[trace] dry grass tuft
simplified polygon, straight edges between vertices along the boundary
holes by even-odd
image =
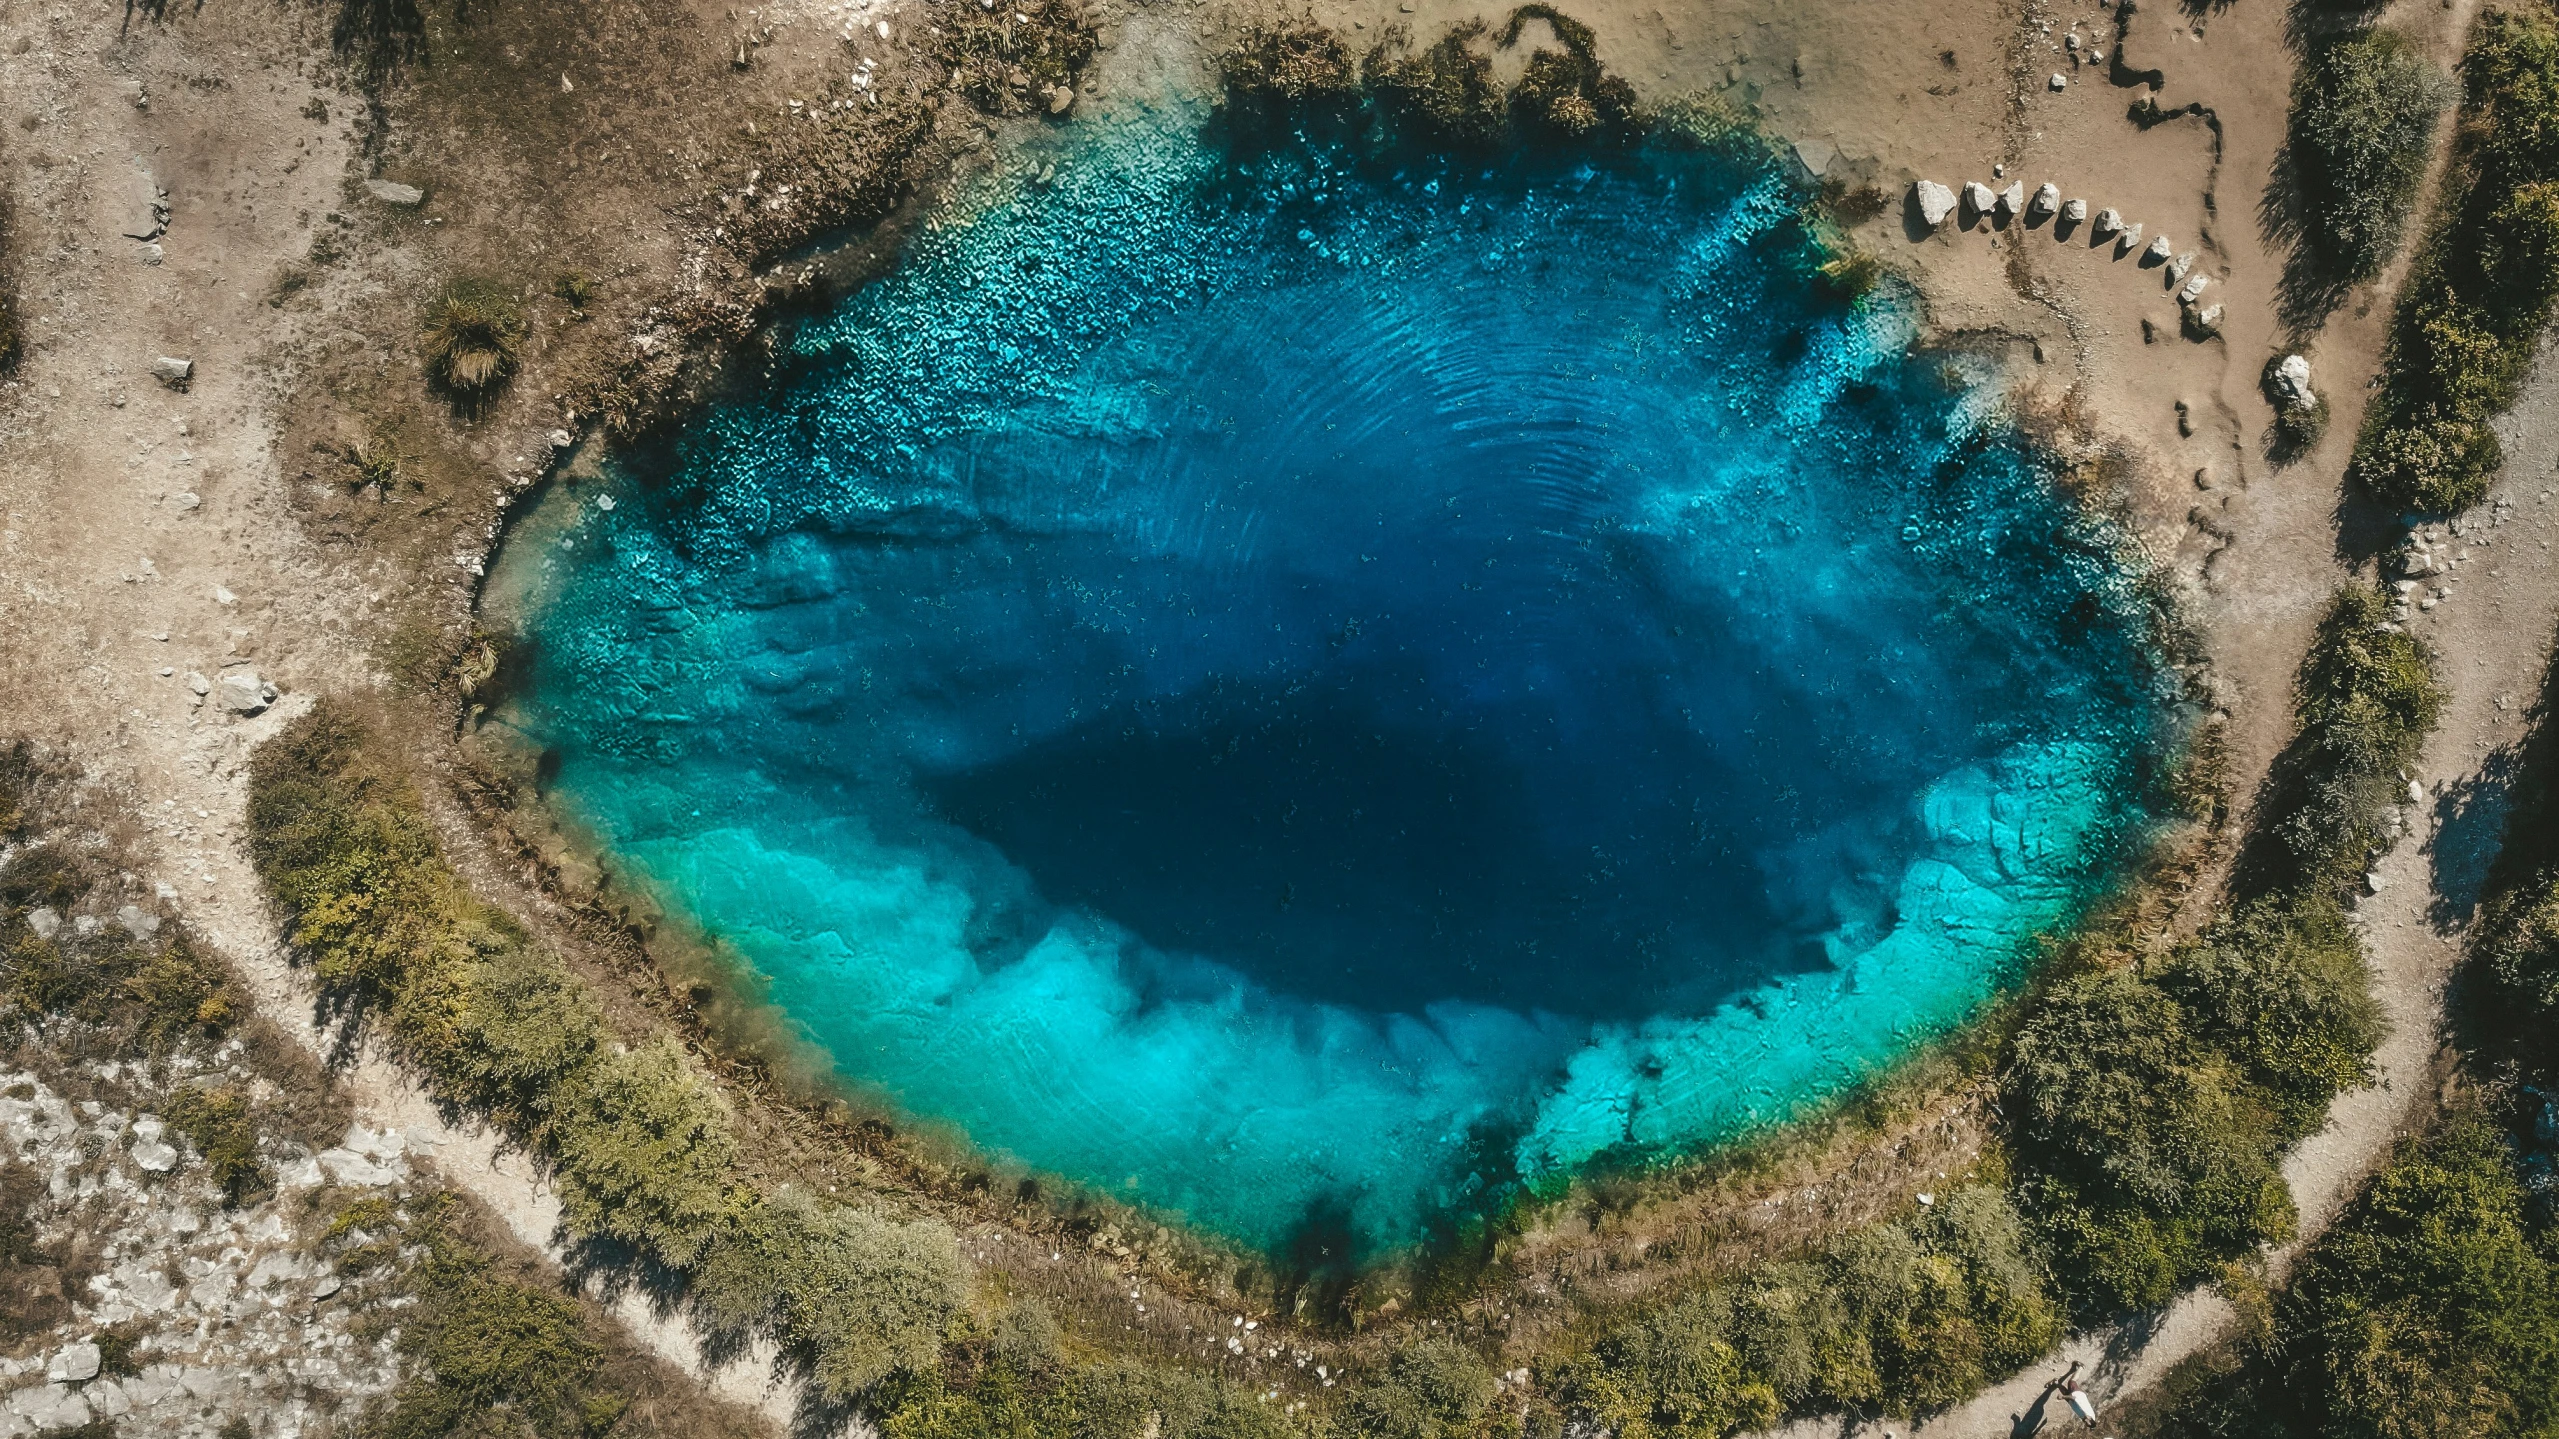
[[[428,306],[421,323],[420,349],[430,381],[466,403],[486,399],[516,371],[527,326],[513,297],[487,286],[457,281]]]

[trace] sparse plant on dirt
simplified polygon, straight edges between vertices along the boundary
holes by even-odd
[[[567,306],[573,318],[580,320],[588,319],[587,312],[598,292],[598,287],[595,281],[583,271],[572,270],[562,272],[553,278],[551,294]]]
[[[488,284],[456,281],[430,302],[421,320],[420,350],[430,381],[464,403],[477,403],[492,395],[517,370],[527,324],[514,298]]]

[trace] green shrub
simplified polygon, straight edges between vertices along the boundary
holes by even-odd
[[[2251,1086],[2235,1062],[2199,1038],[2185,1010],[2168,992],[2127,970],[2106,970],[2056,985],[2017,1036],[2007,1081],[2027,1200],[2050,1243],[2064,1287],[2092,1310],[2153,1308],[2258,1245],[2291,1237],[2293,1208],[2274,1161],[2281,1135],[2270,1099]]]
[[[1382,1373],[1356,1389],[1345,1411],[1350,1431],[1369,1439],[1463,1439],[1472,1433],[1495,1395],[1494,1374],[1472,1350],[1446,1339],[1426,1339],[1395,1353]]]
[[[2279,860],[2262,856],[2246,878],[2264,891],[2299,886],[2313,892],[2339,895],[2361,877],[2371,857],[2390,842],[2407,772],[2437,720],[2445,697],[2426,647],[2388,619],[2388,601],[2376,587],[2351,585],[2339,591],[2305,659],[2299,682],[2300,734],[2277,767],[2284,811],[2271,827]]]
[[[2295,1142],[2320,1128],[2333,1097],[2372,1080],[2371,1057],[2384,1031],[2379,1007],[2370,992],[2364,956],[2356,931],[2332,897],[2313,895],[2263,899],[2224,919],[2199,939],[2180,947],[2157,974],[2158,987],[2181,1004],[2197,1037],[2235,1059],[2273,1104],[2278,1138]]]
[[[2435,127],[2455,88],[2398,33],[2370,29],[2319,48],[2297,74],[2290,118],[2290,149],[2305,205],[2304,225],[2327,267],[2341,279],[2356,280],[2375,274],[2399,246],[2404,215],[2413,206],[2425,172]]]
[[[1565,1405],[1590,1422],[1631,1435],[1719,1435],[1736,1427],[1764,1425],[1783,1412],[1851,1410],[1914,1413],[1961,1400],[2039,1356],[2061,1337],[2062,1327],[2033,1232],[2000,1190],[1969,1184],[1949,1191],[1909,1222],[1871,1225],[1841,1236],[1813,1257],[1761,1266],[1731,1284],[1653,1308],[1612,1328],[1552,1376]]]
[[[2276,1381],[2302,1419],[2301,1432],[2350,1439],[2426,1435],[2545,1434],[2559,1424],[2559,1275],[2523,1221],[2524,1197],[2502,1138],[2474,1115],[2456,1113],[2431,1134],[2404,1142],[2337,1224],[2306,1254],[2278,1305],[2271,1349]]]
[[[826,1203],[787,1188],[741,1216],[705,1252],[694,1286],[694,1301],[714,1332],[771,1331],[804,1358],[812,1381],[832,1400],[850,1400],[894,1374],[922,1374],[933,1370],[946,1332],[964,1311],[967,1289],[955,1237],[937,1222],[898,1223],[858,1207]],[[1027,1357],[1016,1333],[1007,1356],[1017,1363]]]
[[[272,1188],[272,1180],[256,1153],[256,1132],[247,1098],[236,1088],[195,1085],[175,1092],[167,1102],[165,1119],[200,1151],[227,1203],[236,1206],[263,1195]]]
[[[1606,1333],[1586,1356],[1567,1364],[1556,1377],[1559,1397],[1575,1411],[1624,1439],[1717,1439],[1734,1429],[1772,1424],[1780,1413],[1779,1396],[1769,1379],[1753,1371],[1730,1335],[1730,1303],[1719,1293],[1682,1299]]]
[[[2384,364],[2384,384],[2359,438],[2351,475],[2386,504],[2434,512],[2462,510],[2482,499],[2503,458],[2488,422],[2511,402],[2559,289],[2559,129],[2559,22],[2542,6],[2487,10],[2477,23],[2465,61],[2460,156],[2441,221],[2403,293]]]
[[[605,1055],[579,1070],[555,1103],[553,1178],[572,1232],[628,1244],[674,1268],[688,1268],[744,1204],[736,1180],[737,1149],[725,1112],[715,1094],[691,1071],[680,1046],[670,1038],[626,1053]]]
[[[478,959],[461,976],[452,1023],[452,1042],[443,1067],[448,1084],[509,1129],[525,1133],[541,1132],[567,1082],[595,1056],[602,1032],[591,998],[557,965],[520,944],[510,944]]]
[[[563,1296],[497,1274],[487,1256],[452,1233],[440,1205],[420,1218],[407,1237],[424,1245],[426,1253],[406,1280],[419,1305],[401,1326],[399,1344],[411,1370],[393,1394],[389,1410],[369,1428],[382,1439],[434,1439],[457,1434],[531,1435],[541,1439],[585,1439],[612,1429],[626,1403],[602,1378],[603,1356],[577,1303]],[[370,1220],[387,1229],[397,1221],[386,1211]]]

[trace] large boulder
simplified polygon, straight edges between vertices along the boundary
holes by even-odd
[[[1932,228],[1942,225],[1956,208],[1957,198],[1951,188],[1922,178],[1914,183],[1913,193],[1922,221]]]
[[[1996,205],[1996,195],[1986,185],[1978,181],[1966,182],[1963,194],[1967,209],[1975,216],[1988,216]]]
[[[2075,225],[2086,222],[2090,217],[2087,202],[2083,199],[2074,198],[2065,202],[2061,207],[2060,214],[2063,221],[2069,224]]]
[[[2094,219],[2092,234],[2098,239],[2104,239],[2120,230],[2124,223],[2118,211],[2110,207],[2098,211]]]
[[[2025,192],[2022,182],[2013,182],[1997,195],[1997,210],[2002,216],[2015,217],[2022,213],[2025,203]]]
[[[2051,182],[2045,182],[2034,192],[2025,212],[2031,218],[2040,218],[2058,213],[2061,205],[2061,200],[2057,185]]]
[[[425,197],[424,192],[415,186],[378,179],[370,179],[365,182],[365,189],[374,199],[386,205],[401,208],[414,208],[422,204]]]

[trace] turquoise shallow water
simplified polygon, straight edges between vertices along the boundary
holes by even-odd
[[[2167,713],[2121,537],[2061,499],[1963,361],[1911,355],[1913,313],[1890,289],[1849,305],[1821,289],[1792,188],[1749,160],[1667,154],[1359,163],[1307,146],[1237,159],[1177,111],[1078,126],[1066,147],[983,187],[879,281],[790,335],[763,394],[715,409],[679,440],[505,555],[496,591],[520,596],[534,679],[508,715],[556,762],[557,792],[646,884],[763,973],[772,997],[850,1078],[1020,1161],[1271,1246],[1312,1231],[1393,1246],[1442,1215],[1613,1157],[1677,1154],[1788,1116],[1964,1019],[2102,885],[2143,824],[2137,795]]]

